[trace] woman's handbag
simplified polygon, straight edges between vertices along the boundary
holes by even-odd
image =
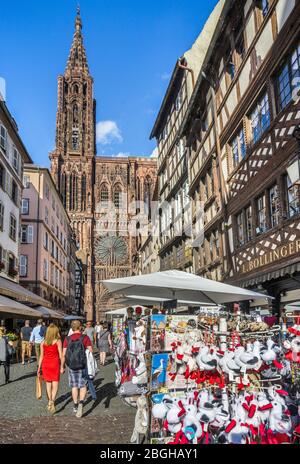
[[[39,374],[36,378],[36,399],[38,400],[42,399],[42,378]]]

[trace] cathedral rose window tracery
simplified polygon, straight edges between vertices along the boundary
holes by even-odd
[[[103,237],[98,239],[95,246],[95,251],[96,259],[102,264],[113,266],[119,265],[127,261],[128,255],[128,250],[126,242],[122,237],[113,237],[109,236],[107,237]]]

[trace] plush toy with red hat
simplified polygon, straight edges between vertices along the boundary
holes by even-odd
[[[142,307],[137,306],[135,309],[135,312],[137,316],[141,316],[143,312],[143,311]]]

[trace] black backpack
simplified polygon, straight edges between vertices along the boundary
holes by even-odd
[[[44,338],[46,334],[47,330],[47,327],[43,326],[42,325],[39,333],[40,337]]]
[[[84,369],[86,366],[86,357],[85,348],[83,343],[84,335],[79,338],[73,341],[70,336],[66,339],[68,344],[66,354],[66,364],[70,369],[75,371]]]

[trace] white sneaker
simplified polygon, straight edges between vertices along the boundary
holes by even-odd
[[[77,418],[81,418],[82,417],[83,409],[83,405],[84,404],[80,403],[79,402],[78,407],[76,415]]]

